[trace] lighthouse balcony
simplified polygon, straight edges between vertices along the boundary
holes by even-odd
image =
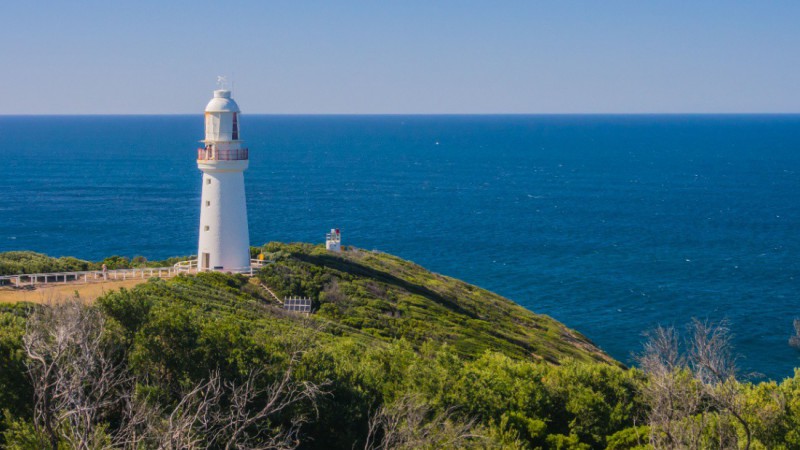
[[[249,160],[249,153],[248,149],[226,149],[204,148],[198,148],[198,155],[197,157],[198,161],[232,161]]]

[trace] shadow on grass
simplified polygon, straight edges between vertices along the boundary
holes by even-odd
[[[473,312],[463,308],[455,300],[445,297],[438,293],[424,286],[412,283],[389,273],[372,268],[344,259],[331,255],[312,255],[296,253],[291,256],[301,261],[330,268],[336,270],[371,279],[397,287],[410,293],[422,296],[431,300],[441,305],[450,310],[469,317],[473,319],[481,319],[478,315]]]

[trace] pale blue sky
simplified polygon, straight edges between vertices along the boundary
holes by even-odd
[[[137,114],[198,113],[205,105],[219,73],[235,79],[235,95],[244,113],[579,113],[800,112],[800,1],[463,1],[187,1],[145,0],[130,2],[104,0],[65,2],[13,1],[0,4],[0,58],[0,114]]]

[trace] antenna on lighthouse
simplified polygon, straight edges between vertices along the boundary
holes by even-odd
[[[217,84],[220,90],[221,89],[228,89],[228,81],[226,76],[217,76]]]

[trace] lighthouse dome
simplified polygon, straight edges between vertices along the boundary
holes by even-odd
[[[214,97],[210,100],[205,109],[205,112],[240,112],[239,108],[235,101],[231,97],[231,90],[220,89],[222,90],[214,90]]]

